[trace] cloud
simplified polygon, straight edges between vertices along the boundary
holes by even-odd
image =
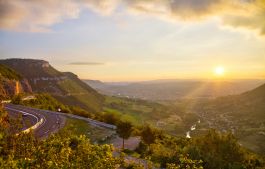
[[[231,26],[237,28],[244,28],[257,31],[259,34],[264,35],[265,35],[265,1],[263,0],[256,0],[255,3],[253,3],[249,4],[248,10],[246,10],[246,14],[244,15],[240,15],[232,14],[224,16],[223,17],[223,23],[226,25]]]
[[[104,65],[104,63],[98,62],[71,62],[73,63],[69,63],[69,65],[86,65],[90,66],[99,65]]]
[[[204,18],[213,14],[221,12],[221,11],[216,9],[224,8],[225,7],[227,3],[225,1],[221,0],[214,0],[216,1],[210,0],[155,0],[151,1],[139,0],[127,0],[128,6],[131,11],[141,13],[149,14],[150,15],[161,16],[168,19],[192,20],[196,20],[200,18]]]
[[[54,24],[62,21],[68,18],[77,18],[80,11],[80,9],[77,4],[70,1],[64,1],[64,2],[57,0],[11,0],[13,1],[5,0],[0,0],[0,25],[1,29],[10,30],[20,31],[37,32],[43,32],[50,31],[50,27]]]
[[[79,1],[81,5],[90,9],[94,11],[103,15],[109,15],[113,13],[113,12],[117,7],[120,2],[119,0],[81,0]]]
[[[217,17],[221,19],[224,25],[229,26],[236,28],[240,27],[241,28],[249,29],[257,31],[260,35],[265,35],[265,0],[154,0],[150,1],[142,0],[127,0],[128,8],[132,13],[139,14],[143,14],[161,18],[162,19],[173,21],[180,21],[191,22],[203,20],[213,17]]]
[[[91,10],[102,15],[112,15],[117,9],[121,7],[130,14],[144,15],[156,17],[165,20],[191,22],[204,20],[213,17],[217,17],[221,19],[224,25],[236,28],[240,27],[250,30],[254,30],[260,34],[265,35],[265,0],[69,0],[65,1],[57,0],[0,0],[0,29],[16,31],[39,32],[43,32],[52,31],[50,26],[63,21],[66,19],[73,19],[78,18],[81,11],[87,9]]]

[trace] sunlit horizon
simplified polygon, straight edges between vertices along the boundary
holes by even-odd
[[[16,0],[12,1],[2,1],[0,8],[2,9],[0,25],[0,59],[15,58],[28,58],[48,60],[52,66],[61,71],[71,71],[83,79],[92,79],[104,81],[141,81],[161,79],[204,79],[213,80],[244,79],[265,79],[265,37],[264,18],[265,4],[263,0],[251,1],[206,1],[202,3],[192,0],[182,1],[176,0],[140,1],[119,0],[111,1],[107,0],[69,1],[67,3],[50,1],[22,2]],[[224,73],[219,74],[212,71],[219,65],[225,66]]]

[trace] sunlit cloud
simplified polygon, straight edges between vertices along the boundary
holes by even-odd
[[[139,0],[127,0],[129,11],[136,14],[142,14],[149,15],[172,21],[180,21],[191,22],[204,20],[213,17],[217,17],[222,20],[224,25],[233,27],[237,28],[239,27],[247,29],[254,30],[263,36],[265,33],[265,1],[263,0],[205,0],[155,0],[151,1]]]
[[[71,62],[73,63],[69,63],[69,65],[84,65],[91,66],[100,65],[104,65],[104,63],[98,62]]]
[[[73,19],[78,18],[80,13],[82,10],[89,9],[101,15],[107,16],[115,14],[116,9],[122,7],[124,12],[133,15],[142,15],[151,16],[166,20],[181,22],[189,22],[200,21],[216,17],[223,21],[224,25],[236,28],[244,28],[248,30],[253,30],[257,32],[261,35],[265,34],[265,0],[184,0],[122,0],[70,0],[66,1],[56,0],[11,0],[13,1],[3,0],[0,3],[0,28],[5,30],[34,32],[43,32],[52,31],[51,26],[57,23],[63,22],[66,19]]]
[[[49,27],[56,23],[61,22],[65,19],[70,18],[77,18],[79,14],[80,10],[79,6],[75,3],[71,1],[46,0],[27,0],[29,1],[23,0],[14,0],[10,1],[8,0],[0,1],[0,27],[5,30],[10,30],[30,32],[44,32],[51,31]]]
[[[265,35],[265,1],[263,0],[256,0],[256,1],[249,4],[248,10],[246,10],[246,14],[244,15],[239,15],[233,14],[227,15],[223,17],[223,22],[226,26],[227,25],[237,28],[244,28],[256,31],[260,34],[263,35]]]

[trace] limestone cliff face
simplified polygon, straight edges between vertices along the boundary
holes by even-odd
[[[0,64],[0,100],[6,99],[11,97],[14,95],[22,93],[31,93],[32,91],[31,85],[29,84],[28,80],[24,78],[14,70],[6,66]]]
[[[32,91],[31,87],[26,79],[18,80],[4,78],[0,78],[0,97],[3,99],[12,97],[14,95],[22,93],[32,93]]]

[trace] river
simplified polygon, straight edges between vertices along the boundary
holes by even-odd
[[[186,132],[186,138],[191,138],[191,134],[190,136],[191,132],[192,131],[196,130],[197,123],[198,125],[200,122],[200,118],[196,123],[191,126],[189,131]]]

